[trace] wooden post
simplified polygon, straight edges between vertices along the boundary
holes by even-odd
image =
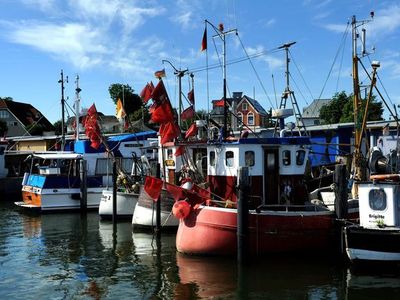
[[[81,159],[80,162],[80,172],[81,188],[80,207],[81,211],[86,211],[87,209],[87,161],[83,159]]]
[[[248,205],[248,199],[247,197],[249,189],[249,172],[248,167],[240,167],[238,172],[239,184],[239,198],[237,204],[237,258],[239,263],[243,263],[247,260],[248,254],[248,216],[249,212]]]
[[[112,204],[113,209],[112,216],[112,221],[114,225],[117,221],[117,173],[116,162],[114,159],[113,164],[113,168],[112,179],[113,183]]]
[[[347,217],[348,211],[348,199],[347,182],[346,165],[339,164],[341,165],[335,165],[334,181],[336,186],[335,195],[335,212],[338,219],[344,219]]]
[[[161,199],[162,199],[161,195],[160,195],[156,203],[156,232],[158,236],[160,235],[161,231]],[[159,178],[161,177],[160,165],[158,162],[156,172],[156,177]]]

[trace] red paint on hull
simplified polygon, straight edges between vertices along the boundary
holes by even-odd
[[[334,233],[334,217],[333,213],[325,212],[316,212],[310,215],[310,212],[296,213],[291,213],[267,211],[259,213],[253,212],[249,214],[249,253],[255,255],[260,255],[270,253],[296,252],[315,251],[327,249],[332,245]],[[226,209],[206,207],[201,207],[191,212],[191,213],[186,219],[180,220],[176,240],[177,251],[190,254],[211,255],[235,255],[237,250],[237,214],[235,209]]]

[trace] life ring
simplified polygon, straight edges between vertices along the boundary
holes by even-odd
[[[386,180],[399,181],[400,179],[400,174],[373,174],[375,175],[371,175],[370,178],[372,180]]]

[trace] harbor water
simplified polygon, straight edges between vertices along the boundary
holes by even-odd
[[[289,255],[253,260],[239,267],[234,258],[197,257],[182,255],[175,251],[175,234],[165,234],[158,240],[151,233],[133,232],[131,222],[119,222],[114,229],[112,222],[101,221],[95,211],[86,214],[74,213],[63,213],[39,215],[25,213],[15,208],[12,202],[0,200],[0,299],[385,299],[400,299],[400,273],[397,268],[392,270],[354,269],[341,259],[327,257],[317,254],[306,257],[296,257]]]

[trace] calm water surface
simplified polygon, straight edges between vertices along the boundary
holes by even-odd
[[[0,299],[385,299],[400,299],[400,273],[397,269],[388,271],[353,270],[339,260],[322,258],[318,256],[306,258],[286,256],[259,260],[239,269],[234,259],[194,257],[177,254],[175,248],[175,235],[165,234],[158,242],[152,234],[132,232],[131,222],[118,223],[115,235],[111,223],[101,221],[95,212],[84,215],[73,213],[38,215],[26,214],[14,208],[13,204],[0,199]]]

